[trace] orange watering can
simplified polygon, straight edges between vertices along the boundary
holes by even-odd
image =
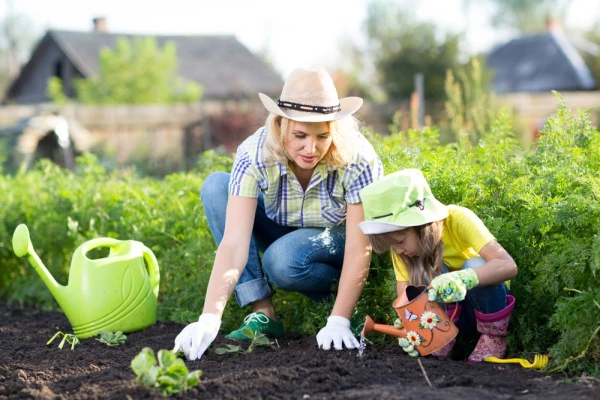
[[[405,293],[394,301],[393,305],[402,324],[403,328],[397,328],[392,325],[377,324],[367,315],[363,330],[363,335],[375,331],[407,339],[411,343],[421,356],[426,356],[443,347],[454,339],[458,333],[458,329],[438,302],[429,301],[426,286],[409,286],[405,288]]]
[[[97,335],[100,330],[131,332],[153,325],[156,321],[156,309],[159,286],[159,267],[153,252],[140,242],[131,240],[123,241],[110,238],[98,238],[85,242],[76,249],[71,262],[68,284],[64,286],[57,283],[34,251],[27,227],[22,223],[15,230],[12,241],[14,253],[19,257],[27,256],[28,260],[40,276],[64,312],[78,338],[89,338]],[[87,255],[90,251],[102,247],[109,248],[110,252],[107,257],[99,259],[90,259]]]

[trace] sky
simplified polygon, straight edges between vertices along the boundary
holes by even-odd
[[[41,36],[47,28],[83,31],[91,30],[93,17],[106,17],[109,32],[123,33],[187,35],[235,35],[251,52],[267,54],[277,71],[284,78],[297,67],[335,69],[343,64],[340,49],[343,43],[349,41],[363,42],[364,38],[363,25],[369,0],[303,0],[299,2],[280,0],[172,0],[164,1],[128,0],[0,0],[0,19],[4,19],[12,9],[13,15],[24,15],[29,19],[36,34]],[[468,17],[464,13],[463,0],[421,0],[408,2],[416,6],[415,14],[419,20],[433,22],[446,32],[466,32],[466,50],[471,53],[488,50],[495,44],[511,37],[494,32],[488,25],[489,6],[485,6],[479,1],[470,1],[474,6]],[[600,19],[600,0],[570,0],[571,4],[565,25],[587,28]],[[406,4],[407,0],[398,0],[399,3]]]

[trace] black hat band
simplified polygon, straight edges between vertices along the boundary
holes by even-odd
[[[297,103],[278,100],[278,107],[285,109],[289,109],[299,111],[320,113],[321,114],[328,114],[335,113],[341,111],[340,104],[333,106],[324,107],[320,106],[314,106]]]

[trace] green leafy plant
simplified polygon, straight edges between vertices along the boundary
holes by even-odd
[[[215,349],[215,353],[221,355],[227,353],[243,353],[244,351],[240,345],[236,345],[226,344],[227,348],[217,348]]]
[[[105,330],[101,330],[99,333],[100,337],[99,339],[95,339],[109,346],[116,346],[124,344],[128,337],[124,335],[122,331],[112,332]]]
[[[489,73],[482,64],[481,60],[473,57],[466,66],[453,70],[449,69],[446,71],[445,92],[447,99],[444,104],[449,120],[449,127],[454,139],[461,142],[462,146],[472,147],[478,144],[479,140],[491,131],[491,126],[501,113],[500,107],[495,99],[491,89],[491,81]]]
[[[245,350],[241,347],[243,346],[226,344],[227,348],[219,348],[215,349],[215,353],[221,355],[227,353],[248,353],[252,352],[255,347],[262,346],[271,346],[277,342],[270,341],[263,333],[259,332],[255,332],[248,328],[244,328],[242,331],[243,335],[251,340],[249,347]]]
[[[58,346],[61,350],[64,346],[66,342],[67,343],[71,344],[71,350],[73,350],[76,345],[80,344],[80,342],[78,338],[73,334],[66,334],[61,331],[58,331],[46,344],[47,346],[51,344],[55,339],[61,335],[64,337],[62,339]]]
[[[161,47],[155,37],[141,37],[131,40],[125,37],[119,37],[114,47],[101,49],[99,56],[99,69],[96,76],[84,79],[74,79],[73,85],[76,96],[76,102],[87,104],[157,104],[190,103],[198,101],[202,96],[202,87],[197,83],[183,78],[177,75],[178,65],[177,49],[175,43],[169,41]],[[58,104],[66,104],[68,99],[64,92],[62,80],[52,77],[47,83],[47,95]],[[128,88],[133,90],[123,90]]]
[[[200,370],[189,372],[183,360],[176,357],[174,353],[168,350],[159,350],[157,354],[158,362],[152,349],[145,347],[131,362],[132,369],[137,376],[136,381],[146,387],[158,389],[164,397],[168,397],[175,393],[179,393],[187,390],[197,385],[202,374]]]

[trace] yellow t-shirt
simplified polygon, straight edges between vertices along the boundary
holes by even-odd
[[[478,253],[485,245],[491,241],[496,240],[478,216],[467,208],[455,205],[448,205],[449,216],[444,221],[442,237],[444,248],[442,259],[445,264],[450,271],[454,271],[462,269],[463,264],[469,259],[479,257]],[[396,280],[406,282],[410,280],[405,266],[399,257],[394,257],[394,269]]]

